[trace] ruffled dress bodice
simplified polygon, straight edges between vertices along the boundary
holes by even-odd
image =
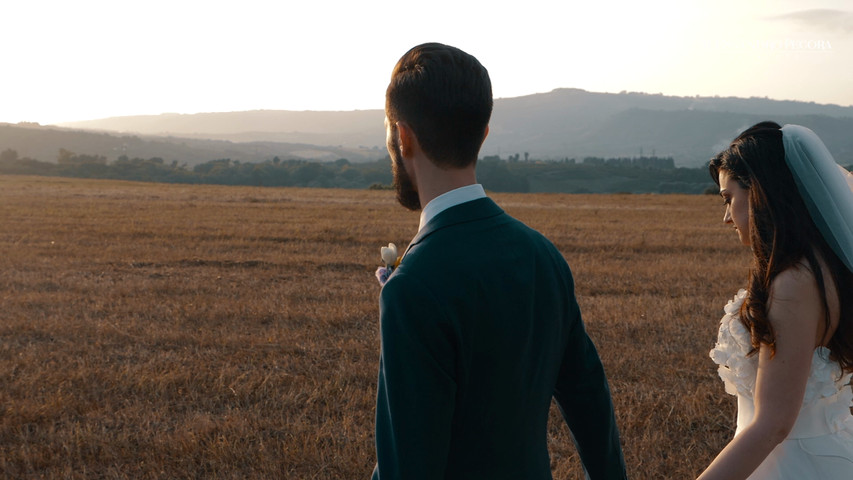
[[[801,409],[794,427],[786,440],[775,449],[749,479],[826,478],[838,478],[853,479],[853,416],[850,411],[853,400],[853,391],[850,386],[851,374],[841,375],[840,366],[829,359],[830,350],[825,347],[817,347],[813,354],[811,368]],[[738,398],[737,434],[752,422],[755,413],[754,396],[758,365],[758,355],[747,356],[752,349],[749,332],[740,320],[739,312],[748,292],[742,288],[725,307],[725,314],[721,321],[716,345],[710,352],[710,357],[718,366],[718,372],[724,383],[726,392]],[[836,464],[842,467],[843,476],[835,476]],[[820,476],[816,475],[814,469],[828,467],[830,471],[819,470]]]

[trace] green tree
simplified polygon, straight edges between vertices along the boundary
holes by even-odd
[[[18,151],[8,148],[0,153],[0,163],[15,163],[18,159]]]
[[[514,173],[508,168],[508,163],[500,160],[488,159],[484,159],[477,164],[477,176],[478,180],[486,189],[497,192],[528,192],[530,188],[526,177]]]
[[[324,171],[324,168],[321,164],[313,162],[308,162],[297,167],[292,176],[297,185],[302,186],[306,186],[311,182],[320,178]]]
[[[60,148],[57,158],[57,161],[60,165],[73,163],[73,157],[76,155],[72,152],[63,148]]]

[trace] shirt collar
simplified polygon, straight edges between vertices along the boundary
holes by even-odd
[[[420,217],[419,231],[431,220],[438,214],[451,207],[464,203],[481,198],[485,198],[486,194],[481,184],[472,184],[449,191],[431,200],[422,210]]]

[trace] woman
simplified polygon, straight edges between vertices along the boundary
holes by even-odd
[[[850,384],[853,367],[853,185],[849,173],[839,167],[818,137],[805,127],[762,122],[745,131],[710,162],[710,174],[720,187],[726,209],[723,221],[735,228],[742,243],[751,247],[754,259],[746,285],[726,307],[716,346],[711,352],[728,393],[739,398],[736,435],[702,474],[699,479],[853,479],[853,417],[850,412],[853,395]]]

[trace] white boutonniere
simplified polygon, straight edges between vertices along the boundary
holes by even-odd
[[[397,246],[390,242],[387,247],[384,246],[380,248],[382,260],[385,266],[379,266],[375,273],[380,285],[384,285],[387,280],[395,268],[400,264],[401,258],[398,254]]]

